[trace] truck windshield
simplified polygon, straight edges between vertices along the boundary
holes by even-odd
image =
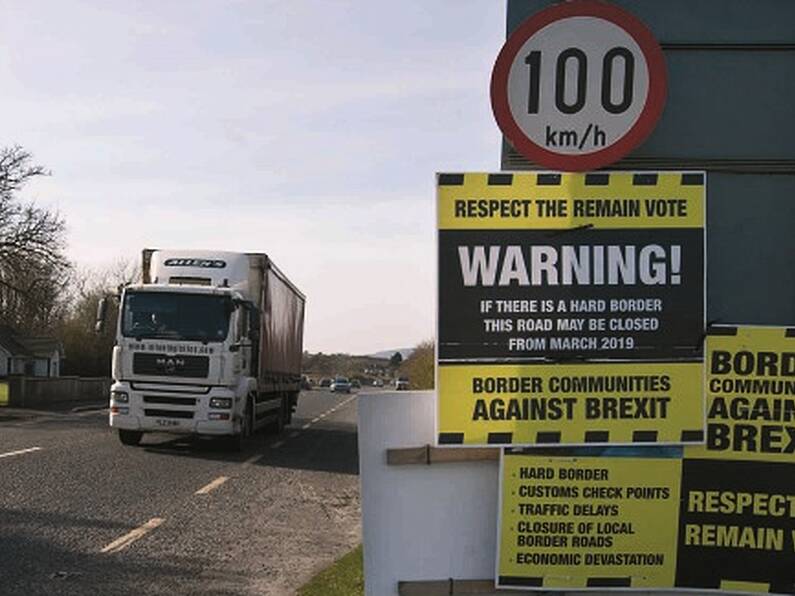
[[[128,292],[125,296],[122,323],[122,334],[127,337],[146,338],[155,338],[190,341],[223,341],[227,336],[229,329],[229,321],[232,310],[232,303],[230,297],[209,295],[159,292]]]

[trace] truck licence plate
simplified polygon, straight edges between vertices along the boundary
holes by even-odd
[[[155,421],[156,425],[166,427],[172,427],[180,425],[178,424],[180,423],[176,420],[166,419],[156,419]]]

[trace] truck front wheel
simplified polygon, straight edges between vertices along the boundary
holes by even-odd
[[[244,414],[241,420],[241,426],[239,434],[232,435],[227,438],[227,444],[232,451],[242,451],[244,442],[253,432],[253,401],[248,398]]]
[[[123,429],[119,429],[118,434],[119,434],[119,438],[122,444],[130,446],[137,446],[140,442],[143,435],[143,431],[138,431]]]

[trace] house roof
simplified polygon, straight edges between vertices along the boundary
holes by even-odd
[[[13,356],[29,356],[31,355],[25,347],[17,341],[15,332],[9,325],[0,325],[0,345]]]
[[[34,357],[49,358],[56,350],[62,357],[64,352],[62,342],[56,338],[43,336],[36,336],[26,337],[19,334],[12,328],[7,325],[0,325],[0,345],[13,356]]]
[[[61,355],[63,355],[63,346],[61,341],[51,337],[21,337],[17,336],[16,340],[25,347],[30,354],[37,357],[50,357],[52,353],[57,351]]]

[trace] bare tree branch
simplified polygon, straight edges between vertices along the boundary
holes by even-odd
[[[44,167],[32,163],[32,155],[20,146],[0,148],[0,323],[10,324],[25,330],[44,329],[52,326],[58,316],[62,315],[65,305],[63,292],[70,265],[64,254],[65,244],[65,223],[59,214],[20,200],[19,193],[28,182],[37,177],[50,175]]]

